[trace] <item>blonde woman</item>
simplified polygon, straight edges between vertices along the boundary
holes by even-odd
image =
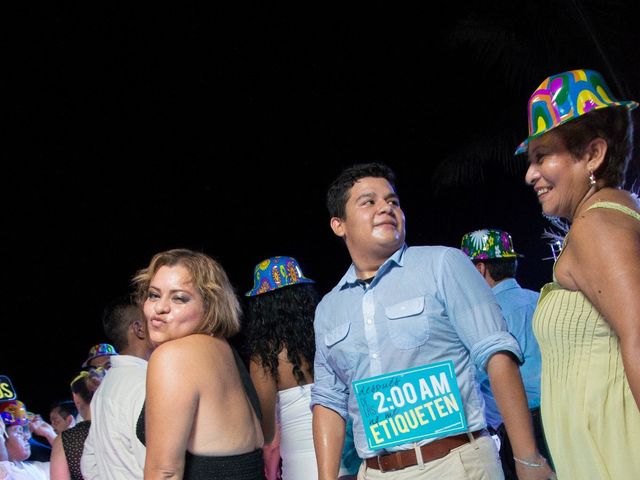
[[[263,437],[259,421],[240,374],[237,357],[226,339],[239,331],[239,304],[225,272],[218,263],[205,254],[183,249],[162,252],[154,256],[147,268],[140,271],[134,279],[138,300],[144,311],[151,341],[158,345],[148,363],[145,414],[146,459],[144,473],[145,479],[224,479],[264,479],[262,453]]]

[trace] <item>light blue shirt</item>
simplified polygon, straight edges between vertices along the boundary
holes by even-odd
[[[511,351],[521,362],[521,352],[515,339],[509,334],[493,294],[467,257],[457,249],[445,247],[403,247],[382,264],[369,286],[358,280],[353,264],[335,287],[323,299],[317,307],[315,320],[316,350],[311,405],[319,404],[335,411],[344,419],[352,417],[355,444],[360,458],[367,458],[385,452],[369,450],[356,398],[353,392],[352,381],[431,363],[451,360],[454,365],[469,430],[474,431],[485,427],[484,402],[476,381],[476,368],[484,369],[489,358],[498,351]],[[411,444],[392,447],[389,451],[413,448]]]
[[[538,344],[532,329],[532,319],[539,295],[537,292],[521,288],[515,279],[509,278],[498,283],[492,288],[506,322],[508,331],[517,339],[524,356],[524,363],[520,367],[520,371],[526,393],[529,410],[540,406],[540,390],[541,356]],[[496,429],[503,421],[490,388],[489,378],[484,371],[478,371],[478,377],[482,392],[485,398],[485,414],[488,424]]]

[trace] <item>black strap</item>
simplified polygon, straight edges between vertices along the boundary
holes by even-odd
[[[231,346],[243,386],[255,413],[259,421],[262,421],[262,414],[258,396],[252,381],[245,365],[235,348]]]

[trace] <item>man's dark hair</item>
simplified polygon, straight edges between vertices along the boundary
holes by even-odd
[[[493,280],[497,282],[501,281],[507,278],[515,278],[517,267],[517,259],[513,258],[514,259],[499,259],[481,260],[481,262],[485,264]],[[474,262],[479,264],[479,261]]]
[[[77,416],[78,412],[77,408],[75,404],[72,400],[63,400],[54,402],[51,406],[50,411],[57,410],[60,416],[64,419],[68,418],[69,414],[75,418]]]
[[[350,190],[357,181],[366,177],[383,178],[387,180],[391,186],[395,189],[396,178],[394,173],[388,166],[378,163],[369,163],[365,164],[357,164],[347,168],[333,181],[329,188],[327,194],[326,203],[331,218],[335,217],[343,219],[346,217],[346,204],[348,200]]]
[[[129,295],[123,295],[113,300],[104,308],[102,316],[102,323],[105,334],[112,343],[118,352],[125,350],[128,346],[128,330],[135,320],[142,318],[142,313],[137,305]]]

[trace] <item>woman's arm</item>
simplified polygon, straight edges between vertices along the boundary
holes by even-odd
[[[589,300],[610,325],[619,337],[625,373],[637,406],[640,410],[640,232],[637,221],[623,213],[606,209],[594,209],[587,212],[575,221],[571,229],[568,248],[569,274],[576,286]]]
[[[276,381],[269,372],[267,372],[257,360],[251,358],[250,365],[250,375],[258,396],[262,413],[262,420],[261,425],[263,432],[265,443],[270,443],[274,438],[276,427],[276,411],[277,389]]]
[[[70,480],[71,477],[66,457],[62,443],[62,435],[58,435],[53,442],[50,461],[50,476],[51,480]]]
[[[527,466],[521,463],[515,464],[519,480],[532,479],[546,480],[555,477],[545,458],[538,452],[533,431],[530,412],[527,407],[527,401],[522,381],[518,367],[511,354],[504,352],[498,352],[490,357],[487,364],[487,372],[489,376],[492,391],[501,414],[513,449],[513,456],[537,466]]]
[[[194,363],[198,363],[198,350],[183,352],[179,341],[170,341],[158,347],[150,358],[147,371],[145,415],[146,455],[144,474],[145,480],[182,479],[188,442],[190,437],[198,403],[197,383],[192,373]]]
[[[267,480],[279,480],[281,477],[280,465],[281,461],[280,452],[280,438],[278,426],[276,424],[276,429],[274,437],[271,443],[263,446],[263,458],[265,466],[265,475]]]

